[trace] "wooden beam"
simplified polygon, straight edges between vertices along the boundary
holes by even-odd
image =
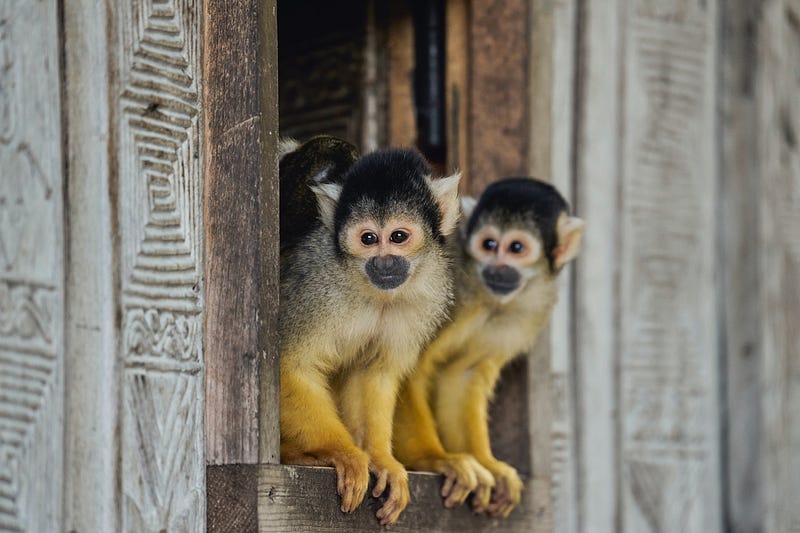
[[[276,331],[278,299],[277,92],[277,68],[275,2],[256,0],[205,0],[204,46],[206,181],[205,191],[206,281],[205,288],[207,311],[205,344],[206,370],[206,443],[208,464],[255,463],[259,461],[277,462],[279,453],[278,434],[278,372]]]
[[[117,170],[112,166],[110,102],[111,86],[109,55],[116,52],[116,47],[109,45],[107,22],[110,16],[105,2],[63,2],[64,18],[64,93],[68,163],[67,167],[67,255],[68,259],[66,315],[65,416],[64,450],[65,466],[64,523],[58,528],[63,531],[120,531],[117,489],[119,482],[119,407],[120,387],[116,354],[120,326],[115,319],[119,302],[115,281],[116,250],[113,244],[116,224],[112,213],[112,190]]]
[[[257,531],[258,527],[257,497],[258,477],[258,465],[208,465],[206,472],[207,494],[207,533],[239,532],[244,533],[251,533]]]
[[[761,456],[764,511],[763,531],[800,531],[800,396],[800,248],[800,80],[797,69],[800,64],[800,3],[795,0],[765,1],[759,20],[756,75],[754,86],[757,96],[758,118],[755,135],[758,140],[758,167],[757,182],[760,190],[758,230],[761,244],[756,248],[762,280],[759,308],[762,313],[760,331],[763,352],[760,366],[761,402],[761,429],[753,429],[762,437],[758,449]]]
[[[762,426],[761,408],[763,347],[760,341],[763,311],[759,303],[761,288],[760,265],[759,202],[752,200],[760,195],[758,131],[752,126],[758,122],[757,93],[758,77],[757,36],[763,1],[738,0],[721,3],[720,60],[720,152],[719,185],[720,209],[719,254],[720,268],[719,296],[722,339],[722,374],[724,407],[728,414],[722,421],[723,504],[726,530],[740,532],[764,530],[764,486],[758,481],[762,479],[761,432],[753,430]]]
[[[385,531],[385,527],[379,526],[375,513],[381,505],[381,500],[368,495],[364,501],[353,513],[345,514],[340,511],[340,499],[336,492],[336,474],[332,468],[279,465],[261,465],[258,474],[258,495],[259,529],[262,533],[277,531],[305,531],[310,530],[324,532]],[[530,485],[526,484],[527,490],[523,494],[523,505],[518,506],[507,519],[493,519],[483,515],[476,515],[465,505],[452,509],[444,509],[440,493],[442,477],[434,474],[411,472],[408,477],[412,501],[390,530],[396,532],[428,531],[451,532],[476,531],[530,531],[539,518],[526,503],[531,496]],[[374,477],[370,484],[370,491],[374,482]]]

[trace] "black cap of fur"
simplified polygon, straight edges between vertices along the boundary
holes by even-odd
[[[467,227],[467,237],[471,235],[479,223],[491,221],[508,224],[521,224],[528,227],[533,226],[539,232],[551,271],[555,271],[554,251],[558,245],[557,224],[560,214],[569,212],[568,204],[555,187],[546,182],[532,178],[521,177],[503,179],[492,184],[483,192],[469,219]]]
[[[335,231],[338,236],[345,223],[353,217],[362,215],[375,217],[378,221],[384,221],[391,216],[405,214],[419,218],[429,227],[434,238],[440,240],[441,211],[425,178],[430,175],[430,167],[420,153],[411,149],[390,149],[371,153],[361,158],[352,166],[344,177],[344,183],[334,216]],[[361,214],[360,209],[369,209]]]

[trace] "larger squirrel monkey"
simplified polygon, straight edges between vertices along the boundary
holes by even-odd
[[[565,264],[578,255],[584,222],[569,215],[567,203],[552,185],[530,178],[510,178],[491,184],[477,201],[467,198],[462,199],[463,221],[458,235],[450,239],[455,262],[455,284],[456,300],[451,319],[425,349],[415,370],[403,384],[395,416],[394,448],[397,457],[410,468],[435,471],[446,475],[442,493],[447,507],[463,502],[470,492],[474,492],[472,503],[476,511],[506,516],[520,500],[523,485],[514,467],[495,458],[491,451],[488,427],[488,406],[501,369],[516,356],[531,349],[538,334],[548,321],[557,298],[556,276]]]
[[[376,514],[382,524],[393,524],[410,499],[406,470],[391,452],[392,420],[400,380],[411,371],[422,348],[443,321],[452,298],[452,285],[443,237],[454,231],[459,214],[458,191],[459,175],[431,180],[429,166],[417,152],[410,150],[389,150],[372,153],[357,160],[333,183],[323,175],[314,177],[312,188],[318,202],[319,222],[305,235],[294,235],[296,243],[283,251],[281,268],[280,337],[281,457],[286,463],[328,465],[336,468],[342,512],[352,512],[364,499],[371,471],[378,478],[372,494],[377,498],[389,488],[386,500]],[[300,172],[298,179],[309,179]]]

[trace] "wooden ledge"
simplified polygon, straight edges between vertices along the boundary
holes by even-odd
[[[523,501],[506,519],[495,519],[472,513],[466,504],[454,509],[445,509],[440,496],[441,476],[429,473],[411,472],[409,478],[411,501],[397,523],[388,528],[380,527],[374,514],[382,504],[381,499],[367,497],[357,510],[349,514],[341,513],[336,488],[336,477],[333,468],[283,465],[227,465],[208,467],[208,531],[267,532],[312,531],[318,532],[406,531],[537,531],[545,514],[543,509],[535,509],[531,502],[541,500],[536,493],[548,489],[550,483],[538,483],[534,480],[527,480]]]

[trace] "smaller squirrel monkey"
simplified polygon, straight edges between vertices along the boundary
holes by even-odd
[[[282,198],[282,233],[281,267],[280,334],[281,460],[287,463],[325,465],[336,468],[342,512],[352,512],[365,497],[370,471],[378,478],[372,493],[375,498],[388,491],[387,498],[376,514],[382,525],[394,523],[410,499],[406,469],[391,453],[392,421],[399,383],[412,369],[424,344],[436,333],[452,300],[452,286],[444,237],[455,230],[458,217],[458,175],[431,180],[429,167],[418,152],[411,150],[388,150],[371,153],[357,160],[349,144],[329,138],[316,139],[298,147],[289,145],[280,165],[282,190],[295,197]],[[308,196],[313,196],[312,219],[308,219]]]
[[[439,472],[446,476],[442,491],[446,508],[461,503],[473,491],[473,509],[496,516],[507,516],[520,500],[523,484],[513,467],[495,458],[491,451],[488,426],[488,405],[501,370],[513,358],[531,349],[538,334],[548,321],[557,298],[556,276],[565,264],[577,256],[584,226],[583,220],[569,215],[567,203],[552,185],[532,178],[509,178],[490,185],[478,200],[462,198],[463,217],[460,232],[448,241],[454,257],[456,302],[451,317],[424,351],[413,373],[403,384],[395,413],[394,448],[396,456],[409,468]]]

